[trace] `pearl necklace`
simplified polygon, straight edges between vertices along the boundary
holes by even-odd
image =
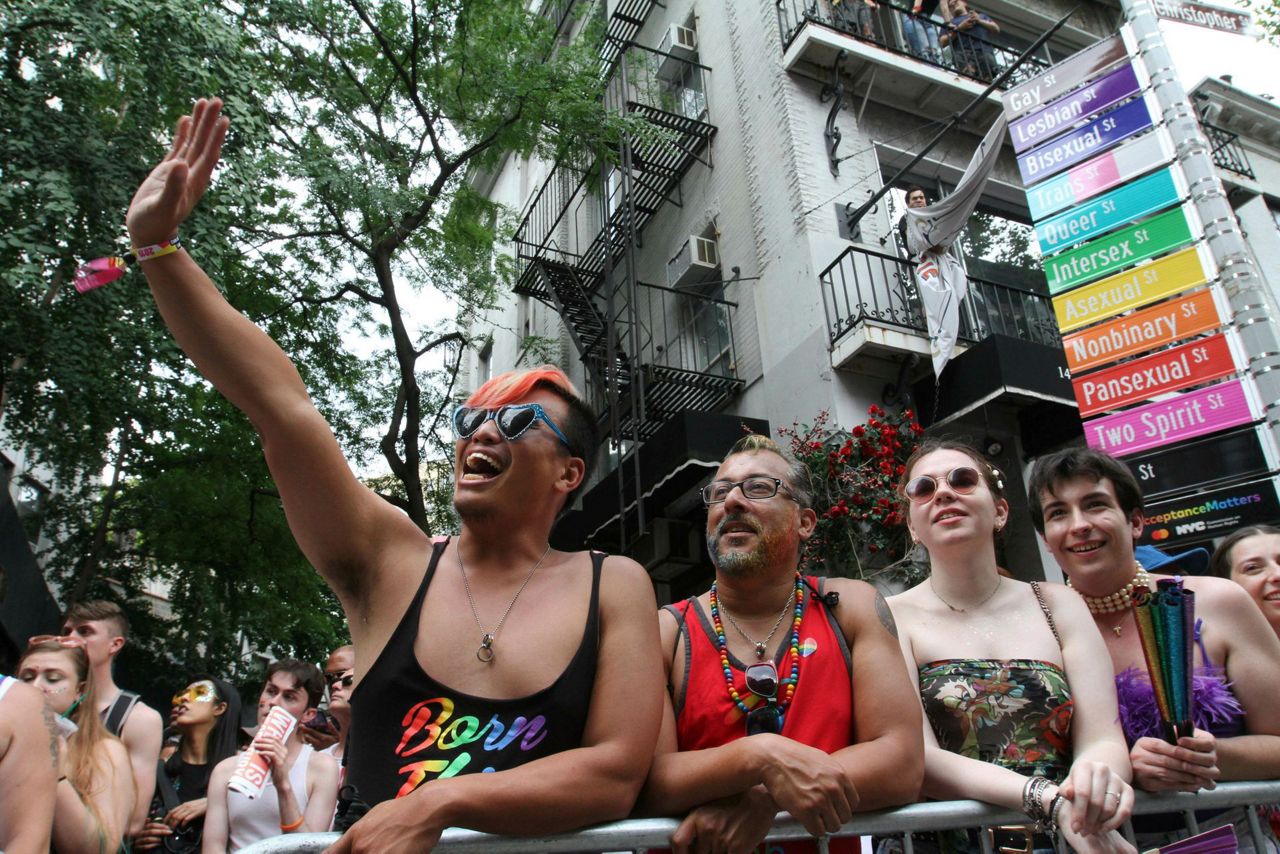
[[[1125,585],[1113,593],[1100,597],[1094,597],[1080,593],[1091,613],[1095,615],[1122,612],[1131,608],[1133,600],[1133,592],[1140,588],[1149,588],[1151,576],[1139,563],[1135,562],[1136,572],[1133,578]],[[1072,586],[1069,578],[1067,586]]]

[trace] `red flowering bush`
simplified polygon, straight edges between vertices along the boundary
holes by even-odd
[[[806,545],[805,563],[820,573],[866,579],[888,573],[910,583],[924,569],[910,560],[911,546],[896,486],[924,431],[910,409],[894,413],[872,404],[866,423],[844,430],[830,423],[830,413],[822,410],[811,424],[796,424],[778,431],[794,457],[808,468],[814,491],[814,509],[819,518],[816,532]]]

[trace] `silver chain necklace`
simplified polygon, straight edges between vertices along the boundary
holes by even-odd
[[[551,549],[549,542],[543,553],[531,569],[495,627],[492,631],[486,630],[480,620],[461,555],[461,544],[459,539],[457,557],[465,591],[474,620],[482,635],[481,643],[476,651],[476,657],[482,662],[487,664],[492,662],[495,656],[493,645],[507,617],[521,594]]]
[[[980,601],[965,608],[957,607],[953,605],[939,594],[933,582],[932,575],[928,579],[930,587],[934,595],[953,612],[964,613],[980,607],[990,600],[1000,588],[1004,576],[997,575],[997,582],[990,593]]]
[[[784,618],[792,610],[795,596],[794,590],[789,593],[788,598],[779,616],[764,641],[757,641],[747,635],[734,618],[725,608],[722,600],[718,602],[718,609],[727,619],[741,637],[753,645],[757,660],[764,660],[769,644]]]

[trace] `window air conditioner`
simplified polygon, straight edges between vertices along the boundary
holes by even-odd
[[[685,60],[693,59],[697,50],[697,34],[695,29],[688,27],[673,24],[668,29],[659,48],[660,52],[671,54]]]
[[[705,281],[714,275],[720,264],[716,240],[695,235],[691,235],[669,261],[667,267],[667,282],[670,287],[681,287]]]

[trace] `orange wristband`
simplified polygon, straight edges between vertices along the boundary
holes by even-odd
[[[304,824],[304,817],[299,817],[296,821],[287,825],[282,823],[280,826],[280,830],[284,833],[289,833],[297,830]]]

